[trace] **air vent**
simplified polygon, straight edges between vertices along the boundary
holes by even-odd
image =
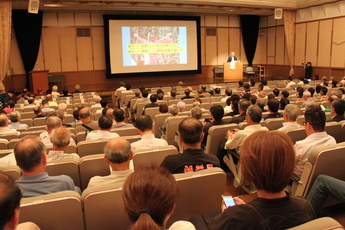
[[[217,36],[217,29],[213,28],[207,28],[206,31],[206,36]]]
[[[77,28],[76,31],[77,29],[76,33],[77,31],[77,37],[90,37],[90,28]]]

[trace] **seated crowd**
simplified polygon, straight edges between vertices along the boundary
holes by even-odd
[[[18,140],[12,153],[0,158],[0,167],[16,165],[21,169],[21,177],[14,182],[6,174],[0,173],[0,210],[4,210],[3,201],[8,202],[8,189],[15,191],[22,188],[22,195],[13,200],[13,207],[1,223],[0,229],[15,229],[18,222],[19,198],[33,197],[68,190],[82,192],[68,175],[49,176],[46,170],[48,163],[61,159],[72,159],[76,162],[80,161],[79,153],[68,153],[64,151],[70,146],[76,146],[75,134],[85,134],[85,141],[92,142],[102,139],[107,139],[104,149],[104,161],[109,167],[110,175],[105,176],[95,175],[89,180],[87,188],[95,188],[106,185],[123,185],[123,202],[125,210],[133,224],[129,229],[167,229],[167,221],[174,211],[179,190],[172,174],[187,173],[216,167],[238,174],[224,159],[229,158],[237,171],[241,170],[245,182],[253,185],[257,192],[257,198],[247,204],[239,198],[234,198],[236,205],[227,208],[223,203],[221,209],[204,213],[185,221],[177,221],[168,229],[260,229],[286,229],[312,220],[320,214],[320,210],[328,195],[345,202],[345,182],[325,175],[319,176],[306,199],[290,196],[285,190],[291,181],[292,175],[301,176],[310,153],[315,147],[334,145],[337,140],[325,132],[326,122],[340,122],[344,120],[345,102],[343,98],[344,88],[328,88],[324,81],[314,88],[307,80],[297,84],[290,77],[283,88],[270,88],[267,81],[263,80],[254,91],[255,81],[251,78],[249,82],[240,81],[237,88],[206,87],[202,84],[196,92],[190,87],[183,89],[182,84],[165,94],[162,89],[153,92],[149,89],[131,90],[131,86],[121,83],[115,94],[116,107],[108,109],[108,101],[98,96],[94,96],[94,104],[86,108],[80,103],[73,112],[74,122],[66,123],[65,118],[67,107],[65,102],[57,103],[59,98],[72,96],[65,89],[61,96],[56,85],[46,93],[45,99],[38,101],[35,96],[24,90],[20,94],[9,91],[0,95],[3,108],[0,114],[0,132],[3,137],[7,135],[17,135],[30,128],[21,120],[21,114],[15,107],[16,101],[25,100],[24,108],[30,108],[35,115],[32,119],[45,118],[45,128],[38,136],[28,135]],[[175,145],[179,147],[180,154],[169,155],[164,158],[159,167],[151,165],[134,170],[133,158],[138,151],[168,146],[168,140],[165,140],[169,120],[181,116],[185,116],[176,128]],[[208,155],[205,150],[208,146],[209,131],[211,127],[234,123],[240,127],[225,132],[223,141],[219,140],[218,151]],[[307,138],[293,143],[286,132],[303,127]],[[131,142],[115,131],[134,127],[139,136],[137,140]],[[165,120],[155,132],[155,118],[148,114],[148,108],[157,108],[157,115],[165,114]],[[265,125],[272,119],[281,119],[281,127],[271,132]],[[121,102],[122,92],[130,92],[135,101]],[[126,122],[126,115],[138,114],[133,124]],[[146,103],[142,111],[137,110],[142,103]],[[298,118],[303,118],[305,122],[298,124]],[[209,110],[204,108],[205,103],[210,105]],[[92,112],[100,118],[94,120]],[[325,117],[330,112],[330,120]]]

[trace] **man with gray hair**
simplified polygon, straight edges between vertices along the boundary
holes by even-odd
[[[300,108],[295,104],[288,104],[287,106],[286,104],[283,114],[284,120],[283,127],[279,128],[278,130],[284,132],[288,130],[297,128],[301,127],[296,121],[297,117],[299,116]]]
[[[306,89],[303,93],[303,98],[304,100],[300,107],[301,108],[305,108],[305,107],[313,102],[314,102],[314,98],[311,97],[311,93],[307,90]]]
[[[7,126],[9,125],[8,118],[6,114],[0,114],[0,133],[2,134],[6,134],[4,135],[8,134],[9,135],[14,134],[18,134],[18,133],[15,129],[11,129]]]
[[[250,104],[249,100],[243,99],[241,99],[238,104],[240,114],[233,117],[229,122],[230,124],[233,123],[239,124],[240,123],[245,121],[246,117],[246,112]]]
[[[64,159],[66,158],[73,159],[79,162],[80,158],[78,154],[74,153],[69,153],[71,154],[64,153],[64,151],[68,146],[70,143],[71,135],[70,131],[66,128],[62,126],[59,127],[54,129],[53,130],[50,136],[50,139],[53,145],[53,146],[52,150],[50,150],[47,156],[47,162],[52,161],[60,159]]]
[[[90,107],[93,108],[101,108],[102,107],[100,103],[102,99],[100,96],[96,96],[95,99],[95,104]]]
[[[56,116],[49,116],[46,120],[46,131],[40,134],[40,138],[42,139],[42,143],[47,146],[50,145],[52,145],[51,138],[51,134],[53,130],[54,129],[58,128],[62,126],[62,122],[61,119]],[[75,145],[75,140],[74,142],[73,138],[70,138],[70,143]]]
[[[118,137],[110,140],[104,148],[104,161],[111,167],[112,171],[110,175],[106,176],[96,176],[91,178],[88,185],[88,188],[101,185],[122,185],[130,174],[134,171],[129,168],[130,164],[130,161],[133,157],[133,152],[132,154],[130,143],[126,140],[122,138]]]
[[[12,124],[9,124],[8,128],[13,129],[19,129],[21,128],[28,129],[28,125],[26,124],[24,124],[20,123],[21,117],[19,112],[18,111],[14,111],[10,113],[9,116],[11,123]]]
[[[79,132],[84,131],[88,131],[97,130],[98,128],[98,122],[92,120],[92,114],[90,110],[91,109],[86,108],[82,108],[79,112],[79,116],[80,120],[82,123],[77,125],[75,128],[75,132],[76,134]]]
[[[199,120],[201,119],[203,115],[203,111],[202,110],[199,106],[197,106],[193,107],[190,111],[191,115],[190,113],[191,117],[192,117]]]
[[[65,175],[53,176],[49,176],[47,172],[45,172],[47,164],[46,148],[39,138],[34,136],[26,136],[17,143],[14,148],[14,152],[17,163],[22,172],[22,175],[19,180],[16,181],[16,183],[23,191],[23,197],[31,197],[49,194],[61,191],[70,190],[76,191],[80,193],[80,189],[74,185],[73,181],[70,177]]]

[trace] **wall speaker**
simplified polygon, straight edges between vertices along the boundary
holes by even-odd
[[[39,6],[39,0],[29,0],[28,11],[29,13],[38,14]]]
[[[274,12],[274,19],[282,19],[283,15],[283,9],[281,8],[276,8]]]

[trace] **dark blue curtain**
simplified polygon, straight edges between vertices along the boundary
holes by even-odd
[[[37,58],[39,50],[41,34],[42,26],[42,17],[43,15],[41,10],[38,14],[32,14],[27,12],[27,10],[12,10],[12,21],[17,41],[26,74],[27,76],[26,87],[29,88],[29,84],[28,77],[30,71],[34,68]]]
[[[240,19],[242,32],[242,37],[245,51],[248,63],[248,66],[252,66],[253,59],[255,54],[257,43],[259,28],[260,17],[256,15],[240,15]]]

